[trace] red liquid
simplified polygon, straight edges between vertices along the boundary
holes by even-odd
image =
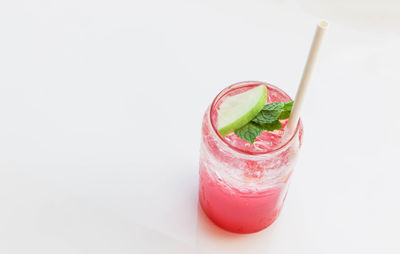
[[[245,82],[246,86],[236,89],[232,89],[223,96],[217,99],[211,111],[211,116],[206,112],[203,120],[202,135],[203,139],[200,162],[200,180],[199,201],[205,213],[214,223],[227,230],[239,233],[250,233],[259,231],[267,227],[274,222],[281,210],[287,191],[287,182],[293,169],[296,156],[300,147],[301,129],[286,146],[283,142],[284,131],[265,132],[252,144],[242,140],[234,134],[230,134],[222,139],[216,132],[211,123],[216,127],[217,110],[224,98],[244,91],[255,85],[259,85],[259,82],[251,82],[251,87]],[[292,99],[275,87],[268,86],[268,103],[279,101],[288,101]],[[286,121],[281,123],[285,125]]]
[[[217,225],[229,231],[239,233],[251,233],[259,231],[267,227],[274,222],[278,215],[282,206],[284,198],[281,197],[281,193],[285,193],[282,188],[285,186],[279,186],[270,189],[264,192],[252,193],[241,193],[236,190],[227,190],[226,187],[220,184],[207,174],[206,170],[200,168],[200,203],[207,216]]]

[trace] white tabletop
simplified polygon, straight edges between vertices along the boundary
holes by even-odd
[[[0,254],[53,253],[202,253],[399,253],[400,215],[400,120],[399,115],[400,67],[400,5],[390,1],[315,1],[205,1],[94,1],[89,0],[53,1],[49,0],[25,1],[16,0],[0,2]],[[294,96],[311,42],[315,26],[322,17],[331,22],[302,115],[305,128],[304,143],[284,208],[278,220],[268,229],[256,234],[238,235],[223,231],[207,220],[197,206],[198,157],[202,114],[215,95],[227,85],[243,80],[260,80],[275,84]]]

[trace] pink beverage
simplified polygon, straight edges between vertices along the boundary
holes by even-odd
[[[267,103],[282,101],[292,101],[288,95],[276,87],[262,82],[249,81],[235,84],[223,90],[215,99],[204,115],[202,127],[202,139],[200,161],[200,176],[199,201],[203,210],[212,221],[223,229],[238,233],[251,233],[259,231],[267,227],[275,221],[280,212],[287,193],[288,183],[300,148],[303,129],[300,120],[293,135],[288,138],[284,131],[287,120],[281,121],[283,128],[272,132],[264,131],[252,144],[239,138],[236,134],[232,133],[224,137],[220,136],[217,131],[217,116],[219,107],[226,98],[241,93],[261,84],[266,85],[268,92]]]

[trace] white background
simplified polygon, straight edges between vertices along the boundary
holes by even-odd
[[[97,0],[43,1],[1,0],[0,5],[0,254],[59,253],[216,253],[400,253],[400,161],[400,120],[399,113],[400,73],[400,5],[394,1],[320,1],[314,0],[292,1],[220,1],[140,1],[130,0],[101,1]],[[208,221],[197,207],[198,157],[202,114],[215,95],[226,86],[239,81],[260,80],[276,84],[294,97],[317,21],[326,17],[330,25],[302,115],[305,128],[304,144],[284,209],[275,224],[260,233],[248,235],[236,235],[221,230]]]

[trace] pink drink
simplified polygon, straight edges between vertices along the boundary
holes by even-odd
[[[217,111],[221,103],[228,97],[245,91],[253,87],[263,84],[267,86],[268,94],[267,104],[278,101],[290,101],[291,99],[286,93],[271,85],[260,82],[249,81],[238,83],[223,90],[215,99],[204,115],[202,129],[202,140],[200,162],[200,178],[199,201],[204,211],[214,223],[227,230],[239,233],[250,233],[260,231],[273,223],[279,214],[286,196],[290,176],[294,167],[298,152],[301,146],[302,128],[300,120],[293,137],[285,137],[284,129],[271,132],[264,132],[251,144],[239,138],[236,134],[232,133],[223,138],[216,132],[217,122]],[[287,120],[283,120],[281,125],[286,126]]]

